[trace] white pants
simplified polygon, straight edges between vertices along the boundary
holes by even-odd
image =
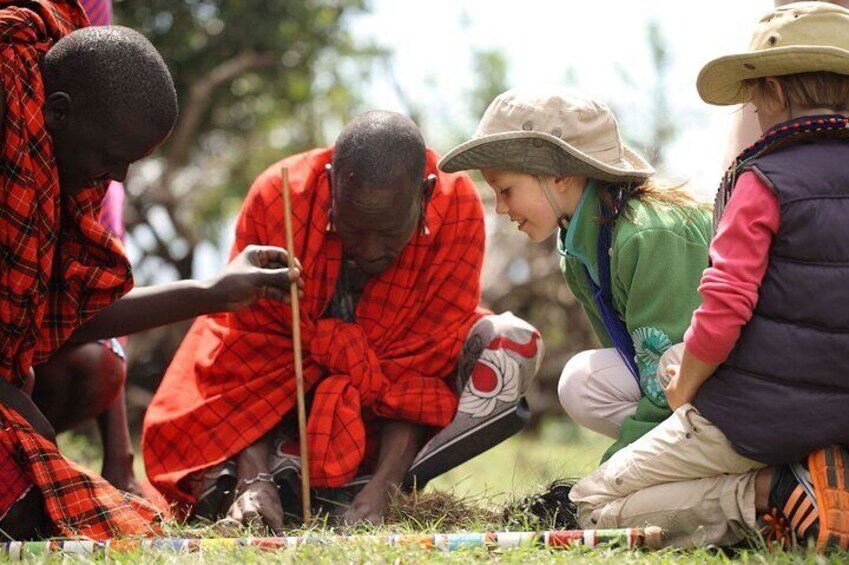
[[[577,354],[564,366],[558,386],[558,393],[561,404],[569,416],[576,422],[584,427],[614,439],[618,439],[621,426],[625,418],[633,414],[641,397],[641,392],[636,380],[615,348],[588,350]],[[665,374],[667,366],[671,364],[679,364],[683,353],[683,344],[677,344],[666,351],[661,358],[658,367],[658,375],[662,384],[668,382]]]

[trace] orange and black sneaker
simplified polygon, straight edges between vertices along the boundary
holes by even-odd
[[[808,464],[819,516],[819,527],[817,539],[817,550],[836,549],[849,550],[849,454],[845,446],[833,445],[810,454]]]
[[[769,494],[770,512],[762,516],[761,521],[765,528],[764,537],[768,544],[778,543],[782,548],[788,548],[811,539],[817,539],[819,532],[819,518],[816,499],[808,470],[801,463],[778,467],[773,474]]]

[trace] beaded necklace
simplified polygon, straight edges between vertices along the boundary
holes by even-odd
[[[764,155],[791,143],[795,143],[815,138],[849,138],[849,118],[841,115],[823,115],[821,116],[805,116],[781,123],[775,126],[746,148],[740,153],[725,173],[721,181],[714,205],[713,220],[714,234],[731,196],[739,174],[746,169],[748,162],[753,159]]]

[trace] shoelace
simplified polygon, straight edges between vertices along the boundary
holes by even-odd
[[[780,548],[788,548],[793,546],[792,526],[787,522],[785,517],[777,508],[773,507],[768,514],[763,514],[762,519],[765,524],[766,531],[764,533],[764,537],[768,547],[772,547],[773,543],[778,543]]]

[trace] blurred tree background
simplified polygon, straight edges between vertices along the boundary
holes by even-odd
[[[181,108],[180,119],[170,140],[153,156],[133,169],[127,183],[126,224],[138,285],[209,274],[209,260],[220,262],[229,245],[231,224],[255,175],[284,155],[331,143],[336,132],[354,115],[368,107],[360,86],[375,73],[382,73],[407,113],[420,123],[427,139],[436,120],[447,135],[438,146],[444,148],[465,139],[493,97],[511,86],[508,57],[497,49],[475,49],[473,53],[474,88],[468,93],[467,123],[448,123],[404,90],[392,73],[392,54],[380,45],[356,42],[348,31],[346,20],[369,9],[367,0],[309,0],[301,2],[268,2],[253,0],[115,0],[115,23],[140,30],[158,47],[175,77]],[[537,421],[545,414],[561,414],[555,388],[562,367],[574,353],[598,345],[585,317],[561,278],[554,240],[535,246],[502,219],[494,218],[491,191],[483,185],[481,193],[487,201],[488,245],[484,276],[484,304],[497,312],[509,310],[533,323],[543,334],[548,355],[529,396]],[[128,396],[135,430],[139,429],[140,416],[188,325],[183,324],[130,337]],[[663,162],[663,149],[676,133],[666,101],[664,80],[671,55],[658,23],[650,23],[642,39],[650,45],[655,77],[639,80],[654,93],[650,131],[641,139],[628,139],[656,164]],[[575,72],[566,68],[562,83],[578,83]],[[622,69],[622,85],[634,88],[636,80]],[[437,92],[440,82],[431,77],[428,87]]]
[[[216,263],[228,244],[229,220],[236,214],[254,176],[282,156],[326,143],[326,132],[346,122],[361,104],[355,85],[364,79],[373,59],[385,55],[373,45],[354,45],[345,25],[346,18],[365,9],[365,0],[322,0],[303,2],[266,2],[259,0],[117,0],[114,4],[115,23],[140,30],[156,45],[173,73],[180,103],[180,117],[171,138],[151,159],[135,167],[128,181],[125,220],[138,285],[196,276],[211,257]],[[129,345],[129,402],[139,407],[146,405],[150,390],[154,389],[188,325],[183,324],[131,337]]]

